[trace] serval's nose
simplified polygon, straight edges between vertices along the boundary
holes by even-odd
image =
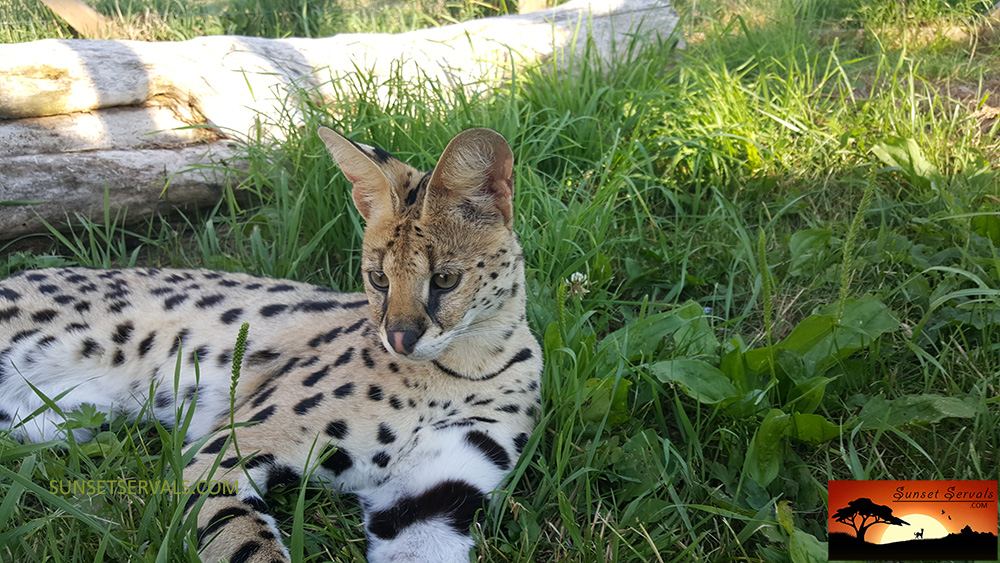
[[[400,331],[387,331],[387,337],[394,350],[398,353],[404,355],[408,355],[412,353],[416,343],[423,333],[423,331],[402,330]]]

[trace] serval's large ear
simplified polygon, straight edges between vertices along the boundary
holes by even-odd
[[[504,137],[492,130],[484,128],[475,128],[461,132],[450,141],[432,174],[426,193],[422,215],[429,217],[444,214],[454,214],[466,221],[481,223],[497,221],[511,229],[513,214],[513,154]]]
[[[391,185],[387,177],[368,154],[376,154],[375,148],[355,143],[326,127],[319,127],[318,134],[348,180],[353,184],[352,196],[356,207],[367,222],[379,214],[392,212]]]

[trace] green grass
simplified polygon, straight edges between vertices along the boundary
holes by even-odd
[[[305,37],[321,37],[340,33],[381,32],[393,33],[436,26],[486,16],[509,13],[508,3],[503,0],[488,2],[476,0],[460,0],[445,2],[430,0],[408,1],[390,0],[189,0],[84,0],[109,21],[108,38],[141,40],[176,41],[206,35],[230,34],[278,38],[290,36]],[[76,33],[39,0],[2,0],[0,4],[0,43],[24,42],[48,38],[74,38]]]
[[[225,202],[180,224],[81,224],[47,251],[8,253],[0,273],[56,264],[198,266],[281,276],[357,291],[361,224],[351,205],[348,187],[313,132],[324,123],[421,167],[430,167],[454,133],[471,126],[490,126],[508,137],[516,158],[516,223],[528,263],[529,319],[545,350],[544,419],[481,531],[481,561],[802,561],[825,556],[827,479],[996,479],[1000,441],[1000,306],[1000,126],[975,117],[982,104],[996,106],[998,41],[907,40],[925,27],[976,21],[986,4],[979,2],[897,2],[721,1],[680,4],[694,41],[680,57],[666,49],[642,51],[633,64],[605,70],[586,63],[571,75],[526,71],[487,98],[469,99],[390,80],[392,107],[378,106],[366,81],[336,83],[348,105],[304,105],[305,127],[283,122],[289,139],[280,146],[247,145],[250,173],[233,176],[233,189],[252,193],[250,205]],[[50,444],[20,445],[0,437],[0,559],[22,561],[191,560],[180,541],[178,502],[169,495],[60,495],[47,492],[49,479],[157,478],[179,454],[177,435],[156,425],[116,422],[98,440],[59,451]],[[350,501],[304,487],[270,497],[283,530],[303,529],[287,543],[316,560],[360,561],[364,552],[359,510]],[[862,28],[860,36],[817,41],[817,33]]]

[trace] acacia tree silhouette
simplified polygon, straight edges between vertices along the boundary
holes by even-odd
[[[848,506],[837,510],[833,516],[833,520],[846,524],[855,529],[857,538],[863,542],[867,530],[873,525],[877,524],[902,525],[910,524],[892,515],[892,509],[887,506],[876,504],[867,498],[860,498],[848,503]]]

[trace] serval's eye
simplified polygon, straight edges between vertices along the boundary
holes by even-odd
[[[443,274],[439,273],[432,276],[431,283],[433,289],[446,291],[455,288],[460,280],[461,276],[460,274],[451,273]]]
[[[389,286],[389,280],[385,273],[381,271],[370,271],[368,277],[372,286],[381,291],[386,291]]]

